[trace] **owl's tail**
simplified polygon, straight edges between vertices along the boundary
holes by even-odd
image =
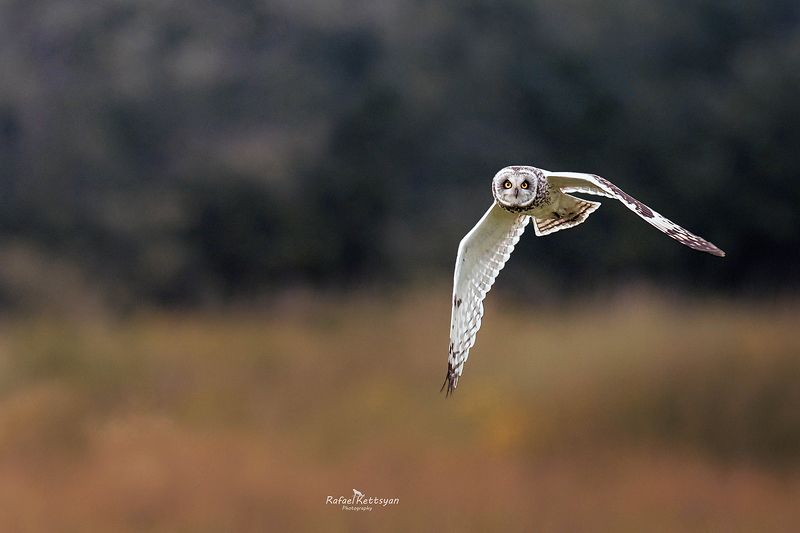
[[[560,198],[554,203],[555,209],[548,215],[537,217],[532,217],[535,223],[534,228],[537,236],[541,236],[545,235],[576,226],[585,221],[589,215],[600,207],[600,202],[596,202],[585,200],[566,194],[561,194]]]

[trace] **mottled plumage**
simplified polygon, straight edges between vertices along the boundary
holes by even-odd
[[[530,220],[533,219],[535,234],[540,236],[573,227],[584,222],[601,204],[582,199],[566,194],[572,192],[585,193],[617,199],[649,223],[679,242],[691,248],[719,256],[726,255],[718,247],[676,224],[629,195],[604,178],[591,174],[568,172],[552,172],[529,166],[511,166],[503,169],[496,174],[492,182],[493,203],[485,214],[460,243],[455,267],[447,374],[443,386],[448,396],[455,390],[480,326],[483,314],[483,300],[512,252]]]

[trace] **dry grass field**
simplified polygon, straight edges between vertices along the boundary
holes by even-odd
[[[305,297],[286,298],[264,310],[185,314],[143,313],[121,319],[81,317],[7,318],[0,322],[0,531],[24,533],[82,532],[453,531],[709,532],[799,531],[800,522],[800,304],[693,301],[633,294],[546,309],[527,309],[492,293],[484,325],[455,397],[445,400],[439,391],[446,364],[449,288],[391,297],[391,306],[368,296],[353,297],[342,310],[329,301]],[[351,496],[353,487],[369,496],[400,498],[397,505],[357,513],[325,504],[326,496]]]

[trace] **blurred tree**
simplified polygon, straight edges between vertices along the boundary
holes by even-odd
[[[0,5],[0,219],[0,255],[30,248],[26,259],[59,257],[122,302],[183,303],[238,298],[286,283],[342,284],[449,277],[455,246],[489,203],[488,180],[498,168],[513,163],[598,172],[730,252],[723,262],[684,251],[642,227],[623,208],[610,204],[578,230],[520,245],[519,269],[536,268],[542,280],[575,288],[638,277],[727,290],[796,286],[800,269],[800,177],[794,160],[800,126],[800,4],[787,0],[735,4],[721,0],[526,2],[519,0],[452,2],[351,2],[346,10],[321,2],[218,3],[202,0],[179,4],[63,2],[46,0],[32,4],[13,2]]]

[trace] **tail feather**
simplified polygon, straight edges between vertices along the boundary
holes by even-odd
[[[545,235],[576,226],[585,221],[591,213],[598,209],[601,204],[598,202],[594,202],[577,198],[564,193],[556,205],[556,209],[550,215],[539,217],[532,217],[535,223],[534,228],[537,236],[541,236]]]

